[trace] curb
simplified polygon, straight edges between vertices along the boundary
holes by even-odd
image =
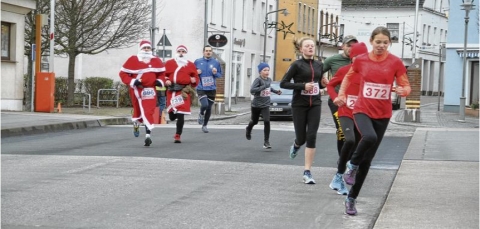
[[[88,120],[86,121],[68,122],[54,124],[33,126],[5,129],[1,130],[1,136],[2,138],[6,137],[21,136],[40,134],[47,133],[64,131],[68,130],[81,129],[100,127],[108,125],[122,125],[127,124],[131,121],[126,118],[104,118],[106,119]]]

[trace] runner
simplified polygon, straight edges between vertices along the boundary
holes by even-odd
[[[123,83],[130,86],[129,92],[133,108],[132,120],[134,129],[134,136],[138,137],[140,133],[139,128],[141,123],[145,124],[146,131],[145,146],[150,146],[152,142],[151,137],[151,132],[154,127],[154,113],[157,101],[155,86],[163,87],[163,80],[165,68],[161,60],[157,57],[152,55],[152,49],[150,41],[142,40],[139,46],[140,49],[138,54],[130,57],[124,64],[120,71],[119,75]]]
[[[339,69],[344,66],[351,64],[350,52],[352,44],[359,43],[355,36],[351,35],[348,35],[343,38],[341,49],[342,47],[343,53],[337,54],[329,57],[325,59],[323,69],[324,73],[329,71],[334,78]],[[328,105],[331,112],[334,123],[336,128],[337,142],[337,151],[340,158],[342,148],[345,141],[344,133],[342,132],[342,128],[340,128],[340,123],[338,115],[338,108],[333,102],[332,98],[330,96],[328,100]],[[338,93],[339,86],[333,89]]]
[[[174,136],[174,143],[181,143],[181,137],[185,120],[183,116],[191,114],[191,95],[195,92],[194,88],[198,85],[199,79],[195,65],[185,57],[188,51],[185,45],[177,46],[175,58],[167,61],[165,65],[166,71],[165,83],[167,87],[167,111],[169,115],[169,119],[172,121],[177,120],[176,125],[176,132]]]
[[[353,110],[355,101],[358,96],[360,79],[360,76],[356,75],[351,77],[352,80],[349,86],[346,90],[347,101],[347,105],[338,108],[338,115],[341,129],[345,139],[345,141],[342,148],[337,167],[337,172],[329,186],[331,189],[336,190],[338,194],[344,195],[348,195],[348,190],[343,179],[343,174],[346,169],[346,163],[355,149],[356,144],[359,140],[360,136],[354,124],[352,110]],[[351,63],[339,69],[335,75],[330,81],[327,86],[327,91],[330,97],[334,102],[337,98],[337,92],[335,91],[335,87],[340,85],[345,75],[351,67]],[[367,46],[363,43],[356,43],[351,45],[351,49],[350,56],[353,62],[358,55],[368,53]]]
[[[270,68],[267,63],[261,63],[258,65],[258,69],[260,76],[254,80],[251,86],[250,93],[255,96],[251,103],[251,119],[246,129],[246,136],[247,140],[251,140],[251,133],[253,128],[258,122],[261,113],[263,118],[264,124],[264,143],[263,148],[268,149],[272,148],[269,142],[270,128],[270,113],[269,109],[270,105],[270,96],[271,92],[275,93],[279,95],[282,93],[281,90],[276,90],[270,87],[272,81],[269,77]]]
[[[357,214],[356,205],[356,199],[364,182],[375,154],[382,140],[392,114],[391,95],[391,90],[395,80],[398,86],[394,89],[398,95],[404,97],[410,93],[411,89],[406,73],[406,69],[401,60],[388,52],[388,48],[391,44],[391,35],[389,30],[385,27],[377,27],[371,34],[370,40],[373,50],[367,55],[358,56],[343,81],[339,92],[336,105],[340,107],[345,105],[347,101],[346,92],[353,80],[353,76],[358,73],[361,77],[358,97],[353,110],[355,124],[361,134],[361,138],[356,149],[351,158],[347,163],[347,170],[343,177],[347,184],[353,185],[345,201],[345,213],[351,215]]]
[[[311,167],[315,156],[317,131],[319,126],[321,112],[321,98],[320,89],[325,87],[328,83],[327,79],[322,77],[322,63],[314,60],[315,46],[315,41],[311,38],[305,37],[295,43],[296,50],[303,54],[301,58],[293,62],[285,74],[280,84],[280,88],[293,89],[292,106],[292,114],[295,132],[295,139],[289,151],[290,158],[295,158],[301,146],[306,143],[305,154],[305,163],[303,177],[304,184],[316,184],[311,173]]]
[[[222,77],[222,72],[221,67],[219,61],[212,57],[213,51],[211,46],[208,45],[203,48],[203,57],[198,59],[194,61],[200,80],[199,84],[197,87],[197,92],[199,101],[201,105],[198,119],[198,123],[202,126],[202,130],[205,134],[209,132],[207,126],[209,120],[211,115],[211,109],[215,101],[216,93],[216,79]]]

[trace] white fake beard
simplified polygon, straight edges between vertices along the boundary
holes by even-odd
[[[140,61],[143,61],[145,63],[149,63],[150,61],[153,56],[151,51],[139,51],[139,53],[137,55]]]
[[[188,61],[185,57],[185,55],[181,56],[179,56],[181,55],[177,53],[175,58],[176,62],[179,67],[183,67],[183,66],[187,65]]]

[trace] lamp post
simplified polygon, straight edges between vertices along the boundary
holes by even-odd
[[[279,9],[281,10],[270,11],[272,12],[267,12],[265,16],[264,27],[264,39],[263,56],[263,62],[267,61],[266,60],[266,48],[267,34],[268,20],[268,16],[269,14],[278,12],[283,11],[282,14],[284,14],[286,17],[289,13],[287,9]]]
[[[464,122],[465,120],[465,100],[466,102],[465,93],[465,83],[467,71],[466,70],[467,62],[466,58],[467,54],[467,40],[468,30],[469,14],[470,10],[474,9],[473,0],[462,0],[463,4],[461,6],[463,7],[462,10],[465,10],[465,27],[464,40],[463,59],[463,63],[462,84],[462,93],[460,98],[459,115],[459,121]]]

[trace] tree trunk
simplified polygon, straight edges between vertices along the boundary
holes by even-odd
[[[75,66],[76,56],[75,54],[71,54],[69,55],[68,70],[68,91],[67,102],[67,106],[72,106],[74,102],[75,84]]]

